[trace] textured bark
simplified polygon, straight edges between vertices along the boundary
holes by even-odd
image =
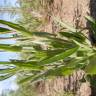
[[[70,24],[77,28],[78,27],[85,27],[87,26],[87,22],[84,17],[88,12],[89,14],[89,5],[90,1],[88,0],[42,0],[42,4],[45,9],[43,10],[44,14],[43,12],[43,18],[45,18],[46,23],[42,30],[46,31],[47,32],[55,32],[53,33],[60,31],[62,28],[56,24],[56,23],[53,18],[54,16],[61,19],[61,20]],[[66,77],[57,77],[53,80],[54,79],[50,80],[42,81],[37,83],[37,87],[36,87],[38,90],[39,95],[37,96],[64,96],[64,91],[67,92],[71,91],[72,92],[76,95],[74,96],[90,96],[91,94],[90,84],[89,82],[81,83],[80,81],[83,77],[86,74],[82,71],[80,70],[75,72],[71,75]]]
[[[41,81],[36,84],[36,88],[38,95],[39,96],[67,96],[63,94],[67,93],[65,92],[70,92],[72,93],[71,96],[89,96],[91,95],[91,91],[90,84],[89,82],[82,83],[78,80],[81,80],[85,73],[83,71],[79,70],[79,71],[74,72],[72,75],[64,77],[56,77],[56,78],[44,81]]]
[[[50,32],[50,31],[52,32],[56,32],[60,30],[60,28],[58,28],[58,24],[57,26],[53,18],[54,16],[61,19],[63,21],[69,23],[69,24],[74,26],[75,28],[78,24],[78,27],[86,27],[86,21],[84,17],[88,12],[89,14],[89,2],[91,1],[87,0],[44,0],[43,2],[42,0],[45,9],[46,9],[44,12],[45,17],[45,21],[47,21],[47,22],[44,28],[45,31]]]

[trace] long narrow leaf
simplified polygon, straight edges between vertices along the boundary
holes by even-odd
[[[84,17],[89,21],[94,24],[96,24],[95,19],[94,19],[90,16],[89,17],[88,15]]]
[[[17,61],[12,60],[11,63],[17,66],[22,68],[26,68],[34,70],[43,70],[44,68],[44,66],[39,65],[37,61],[31,61],[27,62],[29,61],[16,60]]]
[[[15,74],[14,73],[10,73],[2,76],[0,76],[0,81],[2,81],[11,77]]]
[[[33,34],[32,33],[28,31],[23,27],[18,24],[13,23],[8,21],[0,20],[0,23],[8,26],[14,29],[15,31],[16,29],[18,33],[19,31],[23,33],[22,34],[29,36]]]
[[[81,34],[83,33],[77,32],[72,33],[74,32],[58,32],[63,36],[69,38],[67,39],[72,38],[78,41],[79,42],[84,42],[85,41],[85,37]]]
[[[40,63],[42,64],[46,64],[53,63],[57,61],[62,60],[71,55],[77,51],[79,47],[75,47],[75,48],[70,49],[58,54],[47,59],[42,60]]]
[[[32,32],[33,35],[41,37],[48,37],[53,36],[53,37],[57,35],[51,33],[45,32]]]
[[[7,28],[0,27],[0,33],[4,33],[9,32],[11,31]]]
[[[13,52],[11,51],[15,52],[19,52],[22,51],[22,47],[20,46],[14,46],[7,44],[0,44],[0,49],[2,50],[9,51]]]
[[[25,68],[33,70],[43,70],[44,68],[44,66],[39,65],[38,62],[34,61],[28,61],[30,62],[19,60],[12,60],[7,62],[5,61],[6,62],[2,62],[4,61],[0,62],[1,65],[11,65],[12,64],[16,66],[17,67],[21,68]]]

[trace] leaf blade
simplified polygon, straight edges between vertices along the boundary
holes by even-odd
[[[73,48],[61,53],[54,56],[48,59],[43,60],[39,63],[44,64],[53,63],[57,61],[62,60],[71,55],[78,50],[79,47],[78,46],[74,48]]]

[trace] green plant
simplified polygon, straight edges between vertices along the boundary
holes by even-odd
[[[28,54],[28,58],[24,60],[10,60],[10,62],[0,62],[0,64],[4,64],[8,66],[9,66],[8,68],[0,70],[0,74],[1,73],[5,74],[2,76],[0,76],[0,80],[4,80],[4,79],[8,78],[13,75],[20,72],[25,72],[21,79],[20,78],[19,83],[23,83],[31,80],[31,83],[33,80],[33,82],[38,80],[41,79],[45,79],[46,77],[53,76],[63,76],[71,74],[75,70],[81,69],[85,71],[87,75],[92,75],[96,74],[96,66],[95,62],[96,56],[96,49],[95,47],[91,45],[90,40],[84,35],[80,29],[76,30],[75,28],[69,26],[63,22],[60,22],[62,21],[56,19],[58,23],[60,23],[61,26],[68,28],[68,32],[60,32],[56,35],[50,33],[42,32],[32,32],[28,31],[23,27],[17,24],[12,23],[7,21],[0,20],[0,23],[8,26],[12,28],[10,29],[9,27],[8,29],[4,28],[0,28],[0,33],[4,32],[5,29],[5,33],[9,32],[13,30],[17,31],[17,34],[21,36],[17,37],[17,41],[18,39],[20,43],[17,45],[0,45],[0,49],[8,51],[15,51],[24,53]],[[94,30],[95,30],[96,22],[91,17],[87,16],[88,21],[91,22],[91,26],[94,26]],[[39,38],[34,40],[34,36]],[[11,65],[15,65],[14,66],[10,68],[10,64]],[[12,49],[13,47],[14,49],[14,50]],[[26,45],[25,43],[26,41]]]

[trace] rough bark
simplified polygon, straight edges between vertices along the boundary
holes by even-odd
[[[42,18],[45,18],[46,23],[42,30],[46,31],[47,32],[55,32],[53,33],[60,31],[61,29],[62,28],[58,26],[55,22],[53,18],[54,16],[61,19],[61,20],[70,24],[77,28],[78,27],[85,27],[87,26],[87,22],[84,17],[88,12],[89,14],[89,5],[90,1],[88,0],[42,0],[43,7],[46,8],[42,11],[44,12],[43,16],[45,16]],[[81,83],[80,81],[83,77],[85,73],[82,71],[80,70],[75,72],[71,75],[66,77],[57,77],[53,80],[52,78],[52,80],[48,80],[40,82],[37,83],[37,87],[35,88],[38,88],[39,95],[37,96],[64,96],[64,91],[67,92],[71,91],[71,92],[75,93],[75,96],[90,96],[91,94],[90,84],[89,82]]]
[[[73,27],[77,27],[78,24],[78,27],[86,27],[86,21],[84,17],[89,11],[89,2],[91,1],[87,0],[42,0],[44,8],[45,8],[44,14],[43,14],[45,17],[45,21],[47,21],[46,25],[44,26],[46,27],[43,27],[45,31],[50,32],[50,31],[52,32],[56,32],[60,30],[60,28],[58,28],[58,24],[57,26],[53,18],[54,16],[60,19],[65,22],[70,23],[68,24],[75,26]]]
[[[67,91],[69,94],[69,92],[73,93],[70,95],[75,96],[90,96],[91,94],[90,84],[89,82],[81,83],[80,81],[84,75],[85,73],[83,71],[79,70],[79,71],[74,72],[72,75],[64,77],[56,77],[56,78],[44,81],[41,81],[36,84],[36,89],[37,87],[36,91],[37,89],[38,96],[67,96],[69,95],[64,95]]]

